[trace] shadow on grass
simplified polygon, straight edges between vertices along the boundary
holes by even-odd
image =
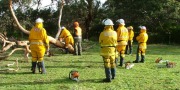
[[[91,79],[83,80],[77,81],[79,82],[70,79],[66,77],[62,78],[64,79],[60,79],[48,80],[39,79],[29,82],[23,81],[25,82],[18,82],[4,83],[0,82],[1,87],[2,86],[15,85],[36,85],[51,84],[67,84],[82,83],[88,83],[86,82],[93,83],[103,83],[102,80],[103,79]]]
[[[102,62],[100,61],[85,61],[87,60],[83,61],[77,60],[79,61],[73,61],[73,63],[103,63],[103,60]]]
[[[78,82],[83,83],[103,83],[102,80],[103,79],[87,79],[85,80],[81,80]]]
[[[72,61],[66,60],[51,60],[51,62],[55,62],[68,63],[66,62],[71,63],[103,63],[103,61],[95,61],[85,60],[81,61],[83,60],[70,60]]]
[[[52,66],[53,65],[50,66],[46,65],[45,67],[46,69],[59,68],[59,69],[62,68],[76,68],[81,69],[94,68],[103,68],[103,62],[102,65],[94,65],[90,64],[82,65],[81,66],[76,64],[77,65],[60,65],[56,66],[58,65],[54,66],[56,65]],[[23,68],[25,69],[29,69],[30,71],[31,66],[21,66],[20,69],[24,69]],[[38,71],[38,68],[37,69]],[[0,73],[1,73],[1,72],[0,71]]]
[[[46,66],[46,68],[77,68],[81,69],[92,68],[102,68],[102,66],[98,66],[88,65],[84,66],[72,65],[68,65],[64,66]]]
[[[42,79],[31,81],[33,82],[19,82],[5,83],[0,83],[1,86],[14,85],[12,84],[17,85],[35,85],[48,84],[61,84],[65,83],[63,84],[67,83],[70,84],[75,82],[73,81],[68,78],[63,78],[65,79],[58,79],[51,81],[47,81]]]
[[[0,74],[11,75],[15,75],[22,74],[23,75],[28,74],[32,74],[32,72],[23,72],[19,73],[17,72],[0,72]]]
[[[70,79],[66,77],[63,78],[65,79],[57,79],[52,82],[55,83],[71,83],[69,84],[73,83],[71,84],[78,83],[88,83],[86,82],[91,83],[99,83],[103,80],[99,79],[91,79],[81,80],[81,78],[78,82]]]

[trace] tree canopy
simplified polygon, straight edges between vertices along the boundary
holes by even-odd
[[[148,28],[149,39],[148,43],[180,43],[180,40],[178,39],[180,28],[180,0],[108,0],[103,4],[98,0],[65,0],[65,4],[63,9],[62,16],[61,26],[64,26],[72,32],[73,28],[73,22],[78,21],[83,29],[83,38],[86,38],[94,40],[98,40],[99,34],[103,29],[102,20],[106,18],[109,18],[113,20],[115,24],[117,19],[123,18],[126,22],[126,26],[133,25],[136,36],[138,34],[139,30],[138,26],[144,25]],[[35,18],[40,17],[44,19],[44,26],[46,29],[48,34],[52,36],[56,35],[58,28],[59,8],[59,4],[57,4],[57,10],[55,10],[51,7],[43,9],[40,9],[38,6],[40,6],[43,0],[13,0],[14,9],[17,17],[20,22],[25,28],[29,30],[34,24]],[[7,32],[8,36],[13,36],[17,38],[25,38],[28,36],[17,30],[17,26],[14,21],[8,7],[8,0],[0,0],[0,32]],[[56,2],[60,3],[60,0],[51,0],[51,3]],[[33,9],[34,5],[38,5],[37,8]],[[117,25],[114,26],[116,31]]]

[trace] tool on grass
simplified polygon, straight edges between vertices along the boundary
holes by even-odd
[[[135,66],[134,65],[134,64],[129,61],[125,63],[125,69],[130,69]]]
[[[162,68],[163,67],[172,68],[176,66],[176,63],[174,62],[172,62],[168,60],[163,60],[161,56],[159,59],[158,57],[155,61],[156,64],[157,62],[157,66]]]
[[[79,81],[78,77],[79,79],[79,72],[75,70],[71,70],[69,74],[69,79],[73,80],[78,82]]]

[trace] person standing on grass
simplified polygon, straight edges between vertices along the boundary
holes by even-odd
[[[69,33],[69,29],[68,31],[65,27],[62,27],[62,29],[61,33],[59,37],[59,40],[62,41],[64,40],[65,42],[65,52],[67,55],[70,51],[68,49],[69,44],[70,45],[74,46],[74,40],[70,32]]]
[[[136,60],[132,62],[136,63],[140,62],[138,61],[140,60],[141,63],[144,63],[145,59],[145,53],[147,48],[147,44],[146,43],[148,39],[148,34],[145,32],[147,31],[145,26],[140,26],[140,33],[136,38],[136,39],[138,42],[138,44],[136,56]],[[140,59],[140,55],[141,57],[141,61]]]
[[[125,26],[125,21],[123,19],[119,19],[115,22],[117,22],[119,26],[118,25],[117,32],[117,43],[118,41],[117,49],[118,53],[119,51],[120,58],[120,62],[119,66],[121,66],[122,67],[124,63],[125,51],[128,39],[128,31],[126,27]]]
[[[134,27],[131,26],[127,27],[128,31],[128,36],[129,36],[128,40],[128,44],[126,45],[126,49],[125,53],[128,54],[132,55],[130,54],[132,54],[132,50],[133,48],[132,47],[134,34],[133,28]],[[128,52],[129,49],[129,54]]]
[[[82,29],[80,27],[78,22],[74,22],[74,34],[73,32],[74,40],[74,55],[81,55],[82,53],[82,44],[81,46],[82,38]]]
[[[39,70],[41,74],[45,74],[46,72],[43,58],[45,53],[45,52],[49,52],[49,40],[47,36],[46,30],[43,27],[43,20],[41,18],[37,18],[39,19],[36,19],[35,25],[30,31],[29,37],[30,47],[32,58],[32,73],[35,73],[36,71],[36,63],[38,66]]]
[[[111,79],[114,79],[116,74],[116,66],[115,62],[116,52],[117,38],[117,34],[114,30],[113,25],[114,25],[112,21],[109,19],[105,19],[104,21],[103,19],[103,24],[105,25],[104,29],[100,34],[99,38],[99,42],[101,47],[100,54],[102,56],[104,63],[105,72],[106,78],[102,81],[105,82],[111,82]]]

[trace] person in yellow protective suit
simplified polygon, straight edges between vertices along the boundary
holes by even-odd
[[[41,74],[45,74],[46,72],[44,63],[43,58],[46,51],[48,52],[49,50],[49,40],[47,36],[46,30],[43,27],[43,21],[41,18],[37,18],[39,19],[36,19],[36,21],[35,25],[30,31],[29,37],[30,47],[32,58],[32,73],[35,73],[36,71],[36,63],[39,68],[39,70]]]
[[[138,63],[140,59],[140,55],[141,57],[141,61],[139,62],[144,63],[145,59],[145,54],[147,47],[146,43],[148,39],[148,34],[146,32],[146,27],[144,26],[140,26],[140,33],[136,38],[136,39],[138,42],[138,48],[137,49],[136,60],[132,62],[137,63]]]
[[[113,25],[114,25],[112,21],[109,19],[105,19],[104,21],[103,19],[103,23],[105,26],[103,32],[101,32],[99,38],[99,42],[101,47],[100,54],[102,56],[104,63],[105,72],[106,78],[102,81],[107,82],[111,82],[111,79],[114,79],[116,74],[116,66],[115,62],[116,52],[117,38],[117,34],[114,30]]]
[[[74,55],[81,55],[82,53],[82,44],[81,46],[82,38],[82,30],[79,26],[79,23],[78,22],[74,22],[74,31],[73,35],[74,39]]]
[[[65,42],[65,50],[67,55],[69,53],[68,49],[68,45],[70,45],[74,46],[74,40],[70,32],[69,33],[69,29],[68,31],[65,27],[62,27],[62,30],[60,36],[59,35],[60,41],[64,40]]]
[[[134,34],[133,28],[134,27],[131,26],[127,27],[128,31],[128,37],[129,35],[128,40],[128,46],[127,44],[125,53],[128,54],[132,55],[130,54],[132,54],[132,50],[133,48],[132,47]],[[129,49],[129,53],[128,52]]]
[[[117,29],[117,43],[118,41],[117,49],[118,53],[119,51],[120,58],[120,62],[119,66],[121,66],[122,67],[124,63],[125,51],[128,39],[128,31],[126,27],[125,26],[125,21],[123,19],[119,19],[115,22],[117,22],[119,26]]]

